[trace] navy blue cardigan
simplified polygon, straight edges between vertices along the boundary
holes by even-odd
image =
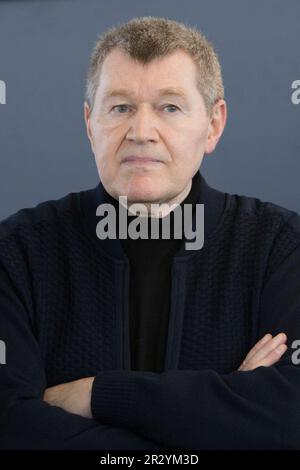
[[[95,228],[97,223],[96,208],[103,200],[104,191],[101,182],[93,189],[69,194],[60,199],[43,202],[34,208],[22,209],[0,223],[0,339],[6,346],[6,363],[0,365],[0,449],[7,449],[198,449],[292,449],[300,447],[300,370],[293,357],[293,341],[300,338],[300,217],[297,213],[257,198],[225,193],[210,187],[201,174],[199,201],[205,206],[204,246],[199,250],[186,252],[184,243],[173,258],[170,318],[168,330],[164,370],[160,373],[130,370],[130,357],[128,327],[128,303],[129,265],[119,240],[97,238]],[[48,404],[42,400],[45,387],[95,375],[91,402],[93,419],[84,418]],[[252,371],[236,371],[251,347],[267,332],[274,335],[281,331],[287,334],[289,348],[278,363],[271,367],[260,367]]]

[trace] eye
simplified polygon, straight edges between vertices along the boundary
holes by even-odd
[[[125,104],[121,104],[119,105],[113,106],[112,110],[114,111],[116,108],[125,108],[123,107],[127,108],[129,107]],[[118,114],[125,114],[121,112],[121,113]]]
[[[164,108],[172,108],[176,110],[180,110],[179,109],[176,105],[170,104],[166,105],[165,104]]]
[[[126,113],[126,108],[128,108],[128,105],[124,104],[119,104],[121,105],[117,105],[113,106],[112,111],[117,111],[118,114],[124,114],[124,112],[122,112],[122,108],[124,110],[125,107],[125,111]],[[170,113],[174,113],[172,112],[176,111],[180,109],[175,105],[171,104],[168,104],[163,107],[165,108],[171,108],[174,110]],[[121,108],[121,111],[119,111],[117,110]]]

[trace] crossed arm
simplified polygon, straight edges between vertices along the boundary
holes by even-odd
[[[85,378],[47,388],[46,388],[43,399],[51,405],[60,407],[66,411],[72,413],[88,418],[92,418],[91,403],[91,396],[92,388],[95,377]],[[286,342],[287,338],[286,333],[280,333],[273,337],[268,333],[261,338],[251,349],[238,369],[240,371],[249,371],[261,366],[267,367],[272,365],[279,361],[287,348]]]
[[[22,298],[4,270],[0,270],[0,332],[7,345],[11,345],[8,364],[0,368],[0,449],[54,448],[75,449],[169,449],[244,448],[248,449],[265,448],[299,448],[300,436],[300,406],[299,401],[300,371],[285,352],[287,339],[289,344],[300,337],[300,298],[299,279],[300,247],[284,261],[265,287],[261,300],[259,338],[269,331],[275,337],[265,336],[251,349],[237,371],[227,374],[219,374],[212,370],[170,370],[160,374],[123,370],[101,371],[94,377],[90,377],[48,388],[41,353],[28,321],[27,311]],[[277,332],[285,332],[279,337]]]

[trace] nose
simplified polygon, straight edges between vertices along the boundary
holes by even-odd
[[[158,141],[158,134],[155,126],[156,124],[156,118],[152,111],[145,106],[140,108],[134,112],[130,119],[130,128],[126,136],[128,140],[133,140],[141,143],[147,141]]]

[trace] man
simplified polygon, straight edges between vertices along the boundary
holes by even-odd
[[[300,436],[298,395],[300,375],[292,344],[300,337],[299,308],[300,217],[296,213],[259,199],[223,193],[210,187],[199,171],[204,154],[212,153],[224,130],[227,112],[219,62],[211,44],[196,30],[171,20],[148,17],[135,19],[105,33],[96,44],[91,58],[84,111],[87,132],[101,181],[95,189],[70,194],[56,201],[46,201],[35,208],[22,210],[2,222],[0,236],[0,315],[1,337],[7,347],[7,362],[0,368],[1,448],[62,449],[260,449],[297,448]],[[97,234],[99,205],[110,204],[120,215],[119,196],[127,196],[128,221],[134,220],[134,203],[143,203],[140,215],[148,222],[153,218],[170,221],[171,231],[170,239],[99,238]],[[205,204],[204,243],[200,250],[187,250],[183,239],[175,238],[175,209],[183,208],[186,203],[193,208],[191,225],[198,230],[196,204]],[[163,209],[152,213],[153,202]]]

